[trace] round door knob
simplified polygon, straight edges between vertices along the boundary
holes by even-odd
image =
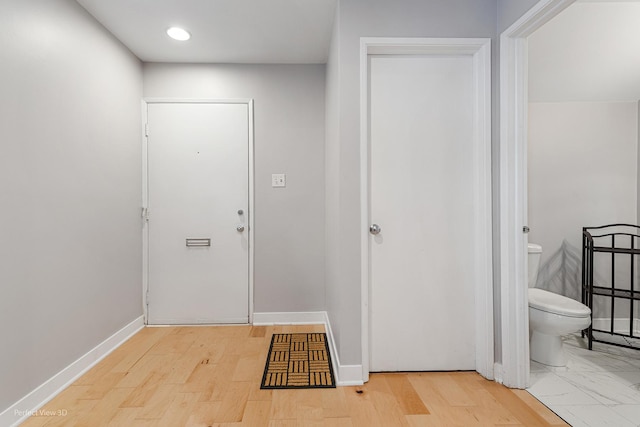
[[[376,224],[372,224],[369,229],[369,230],[372,235],[376,235],[380,233],[381,232],[381,228],[380,226]]]
[[[237,228],[236,228],[238,232],[243,232],[245,229],[244,225],[239,225],[241,226],[237,226]]]

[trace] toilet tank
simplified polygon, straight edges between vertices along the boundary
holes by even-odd
[[[528,243],[528,287],[531,288],[535,287],[537,279],[540,260],[542,249],[540,245],[532,243]]]

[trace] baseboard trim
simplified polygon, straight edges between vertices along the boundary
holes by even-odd
[[[254,313],[253,318],[253,324],[256,326],[279,325],[290,325],[323,324],[325,327],[329,348],[332,358],[332,365],[337,385],[342,386],[363,385],[363,376],[362,365],[341,365],[330,322],[327,312],[322,311],[320,312],[276,312]]]
[[[363,376],[362,365],[342,365],[339,359],[339,355],[328,315],[328,313],[324,312],[324,324],[327,332],[328,342],[332,358],[332,362],[337,385],[342,386],[364,385]]]
[[[133,335],[144,328],[144,316],[140,316],[118,331],[32,391],[0,414],[0,426],[17,426],[31,416],[38,416],[38,410],[77,379]]]
[[[315,324],[325,324],[325,312],[264,312],[262,313],[254,313],[253,318],[253,324],[257,326],[276,325],[292,325]]]
[[[360,386],[364,384],[362,377],[362,365],[339,365],[339,372],[337,382],[338,386]]]
[[[627,334],[629,333],[629,328],[630,318],[614,318],[614,332],[618,333]],[[611,318],[596,318],[592,320],[593,328],[603,330],[609,330],[611,325]],[[640,319],[634,318],[633,322],[634,336],[640,337]]]

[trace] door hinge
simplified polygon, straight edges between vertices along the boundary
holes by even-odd
[[[145,125],[145,136],[148,137],[149,135],[149,126],[147,122]]]
[[[145,222],[149,222],[149,212],[148,208],[144,207],[142,207],[142,213],[141,215],[143,219]]]
[[[149,304],[149,292],[147,289],[146,293],[146,297],[145,298],[147,307]]]

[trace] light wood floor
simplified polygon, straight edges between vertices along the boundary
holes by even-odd
[[[116,350],[41,409],[59,412],[54,416],[31,417],[23,426],[170,426],[309,426],[314,425],[337,426],[439,426],[551,426],[568,425],[525,391],[509,389],[469,372],[390,374],[373,374],[365,386],[307,390],[260,390],[259,386],[272,333],[303,332],[324,332],[323,326],[278,326],[270,327],[231,326],[227,327],[183,327],[145,328]]]

